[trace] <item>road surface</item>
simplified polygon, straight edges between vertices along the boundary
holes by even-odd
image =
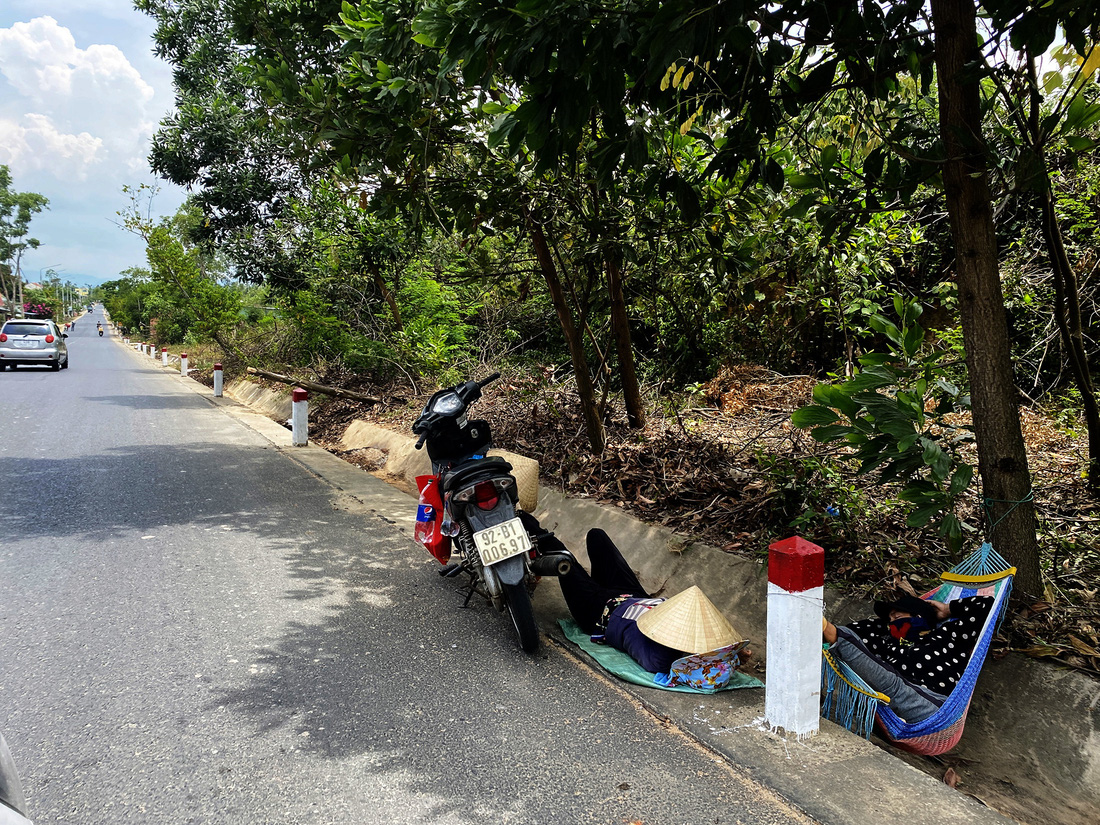
[[[99,308],[71,333],[69,371],[23,368],[0,375],[0,722],[24,779],[32,817],[38,823],[355,823],[803,823],[809,820],[640,708],[627,696],[549,644],[532,658],[519,651],[507,619],[480,605],[464,610],[454,585],[433,574],[434,562],[385,521],[344,506],[338,492],[255,432],[110,336],[95,336]]]

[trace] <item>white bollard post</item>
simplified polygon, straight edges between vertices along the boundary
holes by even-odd
[[[188,370],[188,357],[186,353],[181,353],[180,359],[181,363],[181,375],[186,377]]]
[[[169,361],[168,354],[168,347],[162,347],[161,351],[162,363],[163,366],[168,366]]]
[[[292,446],[306,446],[308,442],[308,392],[302,388],[295,388],[292,393]]]
[[[158,351],[155,344],[151,344],[149,349],[149,353],[150,357],[154,358],[154,359],[158,357]]]
[[[222,397],[223,393],[223,365],[220,363],[215,363],[214,366],[213,376],[214,386],[214,397]]]
[[[768,674],[765,698],[765,719],[773,731],[781,728],[801,740],[817,733],[819,729],[822,656],[822,638],[821,633],[823,609],[824,553],[823,548],[796,536],[771,544],[769,548],[767,619],[767,652]]]

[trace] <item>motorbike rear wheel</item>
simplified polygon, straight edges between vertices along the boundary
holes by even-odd
[[[510,615],[522,649],[527,653],[533,653],[538,649],[540,640],[538,628],[534,615],[530,595],[524,582],[515,585],[507,584],[502,584],[506,597],[507,608]]]

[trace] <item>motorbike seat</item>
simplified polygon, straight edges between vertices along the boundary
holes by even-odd
[[[503,458],[492,456],[483,458],[466,460],[443,472],[442,487],[444,493],[467,487],[482,481],[510,474],[513,468],[511,464]]]

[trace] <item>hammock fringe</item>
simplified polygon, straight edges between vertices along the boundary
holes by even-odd
[[[823,657],[826,665],[823,669],[824,682],[822,688],[823,701],[822,716],[835,722],[855,733],[869,739],[875,724],[875,715],[880,702],[889,702],[889,698],[872,688],[854,671],[827,650],[823,650]]]

